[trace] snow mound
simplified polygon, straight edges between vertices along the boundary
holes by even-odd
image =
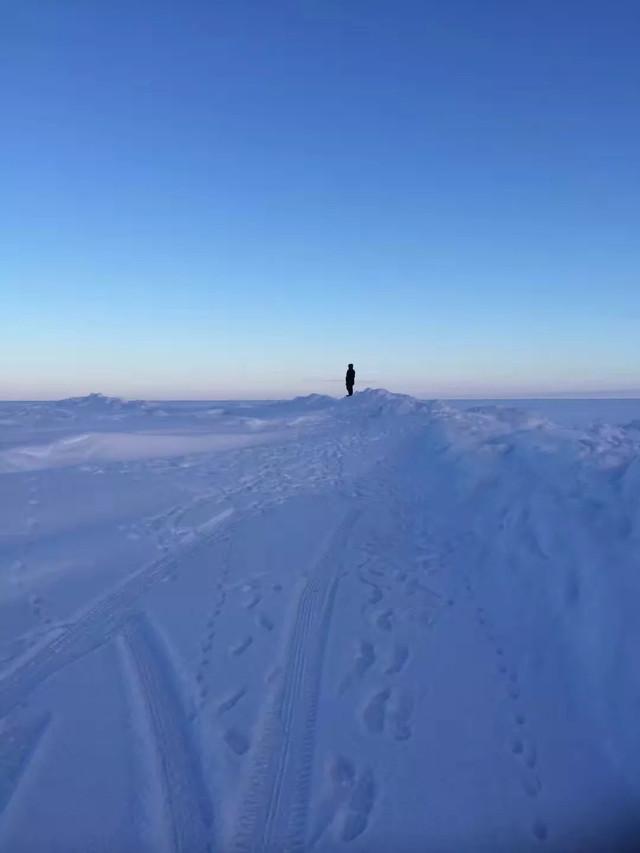
[[[298,414],[302,415],[306,415],[311,412],[316,413],[333,408],[336,404],[336,400],[328,395],[314,394],[296,397],[291,400],[280,402],[273,404],[272,411],[277,412],[278,415],[294,416]]]
[[[393,414],[400,415],[412,414],[429,411],[429,404],[423,402],[412,396],[394,393],[384,389],[376,389],[368,388],[358,393],[347,403],[357,412],[365,412],[370,415],[389,415]]]
[[[92,393],[86,396],[66,398],[53,404],[56,408],[72,412],[74,411],[99,415],[119,413],[134,414],[138,412],[147,413],[155,413],[156,408],[146,401],[138,400],[132,400],[128,401],[118,397],[107,396],[100,393]]]
[[[224,415],[241,418],[264,419],[289,418],[299,416],[305,416],[311,413],[320,413],[331,410],[337,403],[336,399],[326,395],[313,394],[309,395],[296,397],[290,400],[266,401],[243,405],[224,409]]]
[[[539,429],[553,427],[554,425],[550,420],[532,411],[526,409],[513,406],[504,406],[491,405],[487,406],[476,406],[466,410],[469,414],[482,416],[499,421],[508,426],[514,429],[524,430],[529,429]]]
[[[332,405],[335,401],[331,396],[314,393],[312,394],[295,397],[291,402],[292,405],[303,408],[322,408],[328,405]]]

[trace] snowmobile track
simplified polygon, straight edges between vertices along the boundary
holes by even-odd
[[[247,791],[238,819],[232,848],[240,853],[299,853],[305,849],[306,826],[312,776],[318,703],[325,649],[339,577],[337,568],[348,537],[358,515],[353,509],[343,519],[316,563],[309,579],[301,594],[285,653],[286,657],[281,687],[271,700],[263,719]]]
[[[32,719],[16,723],[6,728],[0,735],[0,816],[4,810],[18,786],[51,721],[51,716],[48,712],[39,715]]]
[[[123,581],[118,587],[98,600],[90,609],[82,612],[56,637],[10,671],[0,682],[0,719],[8,713],[41,684],[57,672],[106,643],[121,630],[124,623],[131,616],[138,598],[177,565],[182,556],[191,555],[203,546],[210,545],[223,538],[225,534],[218,532],[202,538],[179,553],[164,555],[143,567]]]
[[[173,672],[159,638],[144,614],[138,614],[126,622],[122,633],[143,693],[146,713],[155,741],[158,762],[160,766],[171,840],[171,849],[177,853],[210,853],[213,818],[209,795],[205,784],[197,751],[193,745],[191,731],[185,716]]]

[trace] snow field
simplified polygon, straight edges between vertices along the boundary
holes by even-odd
[[[282,404],[128,404],[97,395],[53,404],[3,404],[0,449],[0,848],[15,851],[87,850],[254,851],[589,851],[633,849],[640,798],[640,695],[637,544],[640,431],[635,423],[565,426],[521,408],[478,405],[468,409],[370,390],[345,401],[314,395]]]

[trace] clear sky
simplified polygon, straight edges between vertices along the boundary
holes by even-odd
[[[78,0],[22,0],[0,4],[0,398],[44,398],[92,392],[160,398],[288,396],[313,391],[340,394],[347,361],[355,362],[359,383],[426,395],[520,394],[640,388],[640,7],[637,0],[535,0]]]

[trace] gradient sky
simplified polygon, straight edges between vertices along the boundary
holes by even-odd
[[[637,1],[535,0],[178,0],[22,0],[0,4],[0,398],[47,398],[92,392],[158,398],[287,396],[314,391],[339,394],[347,361],[355,361],[359,383],[433,396],[522,394],[640,388],[640,7]]]

